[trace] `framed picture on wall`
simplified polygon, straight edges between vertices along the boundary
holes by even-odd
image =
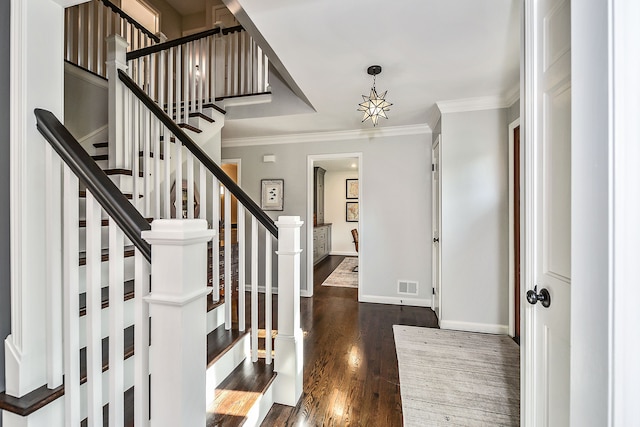
[[[359,220],[359,203],[357,202],[346,202],[346,221],[349,222],[358,222]]]
[[[261,208],[266,211],[283,211],[283,203],[284,179],[263,179],[261,182]]]
[[[346,179],[346,199],[358,199],[359,197],[359,184],[358,179]]]

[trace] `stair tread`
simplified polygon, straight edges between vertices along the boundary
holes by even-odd
[[[214,119],[208,116],[203,113],[199,112],[191,112],[193,113],[189,113],[189,117],[192,118],[201,118],[210,123],[214,123],[215,121]]]
[[[209,367],[213,364],[229,350],[233,345],[247,334],[249,333],[249,328],[244,331],[239,331],[236,324],[232,325],[231,330],[226,330],[224,323],[207,335],[207,367]]]
[[[222,425],[226,427],[240,426],[244,424],[250,410],[274,380],[277,374],[274,370],[273,364],[267,365],[262,359],[255,363],[246,358],[216,389],[214,402],[207,409],[207,425]]]
[[[124,291],[123,295],[124,301],[131,300],[134,296],[134,292],[135,284],[134,280],[129,280],[124,282]],[[101,289],[101,295],[102,309],[109,307],[109,288],[110,287],[106,286]],[[82,316],[86,315],[86,292],[79,295],[79,315]]]
[[[92,145],[96,148],[104,148],[108,147],[108,142],[98,142],[100,143],[95,143]]]
[[[94,155],[90,156],[96,161],[99,161],[108,160],[108,154],[102,154],[100,155]]]
[[[105,174],[109,176],[112,175],[118,175],[133,176],[133,171],[129,169],[118,168],[115,168],[111,169],[104,169]],[[143,177],[144,175],[142,171],[139,171],[139,177]]]
[[[124,257],[126,258],[131,257],[135,255],[135,247],[132,245],[124,247]],[[109,260],[109,248],[105,248],[101,250],[101,262],[105,262]],[[79,258],[79,266],[86,265],[86,252],[81,250]]]
[[[109,219],[107,218],[101,220],[101,226],[108,226],[109,224]],[[79,228],[85,228],[86,226],[86,220],[79,220]],[[149,217],[144,219],[148,220],[146,221],[150,223],[153,221],[153,218]]]
[[[187,123],[178,123],[178,126],[181,128],[187,129],[196,133],[200,133],[203,131]]]

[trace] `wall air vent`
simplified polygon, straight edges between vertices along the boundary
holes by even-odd
[[[398,283],[398,294],[409,295],[417,295],[418,293],[418,282],[416,281],[399,280]]]

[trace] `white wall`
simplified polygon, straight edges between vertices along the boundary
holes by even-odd
[[[358,179],[358,170],[352,171],[327,171],[325,174],[325,222],[332,224],[331,254],[338,255],[357,255],[351,234],[351,230],[358,227],[358,222],[346,222],[346,179]],[[358,201],[353,198],[348,201]]]
[[[362,153],[361,209],[360,236],[361,243],[360,254],[361,264],[360,297],[362,301],[424,305],[429,304],[431,296],[431,210],[430,205],[431,179],[430,175],[431,151],[431,132],[422,134],[374,138],[363,137],[351,140],[329,141],[233,147],[225,147],[223,139],[222,158],[242,158],[242,188],[255,200],[259,200],[260,178],[283,178],[285,182],[284,189],[284,212],[267,212],[274,220],[279,215],[298,215],[306,222],[307,214],[307,164],[309,155],[337,153]],[[307,283],[306,253],[313,248],[307,245],[307,223],[302,228],[301,243],[303,251],[301,270],[301,286],[303,294],[310,291],[313,286]],[[397,294],[397,280],[415,280],[419,282],[419,293],[414,299],[402,298]],[[264,154],[276,154],[277,163],[261,163]]]
[[[442,254],[442,312],[441,327],[447,328],[506,333],[508,324],[508,126],[506,109],[443,114],[441,119],[442,139],[441,153],[442,189],[442,229],[440,242]]]

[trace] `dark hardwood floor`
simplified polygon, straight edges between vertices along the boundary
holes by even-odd
[[[402,416],[397,361],[392,329],[393,324],[437,327],[436,317],[432,310],[425,308],[363,303],[357,303],[357,289],[320,286],[325,279],[345,257],[330,256],[314,269],[314,298],[301,298],[301,323],[304,333],[304,372],[303,395],[296,408],[275,404],[261,426],[402,426]]]

